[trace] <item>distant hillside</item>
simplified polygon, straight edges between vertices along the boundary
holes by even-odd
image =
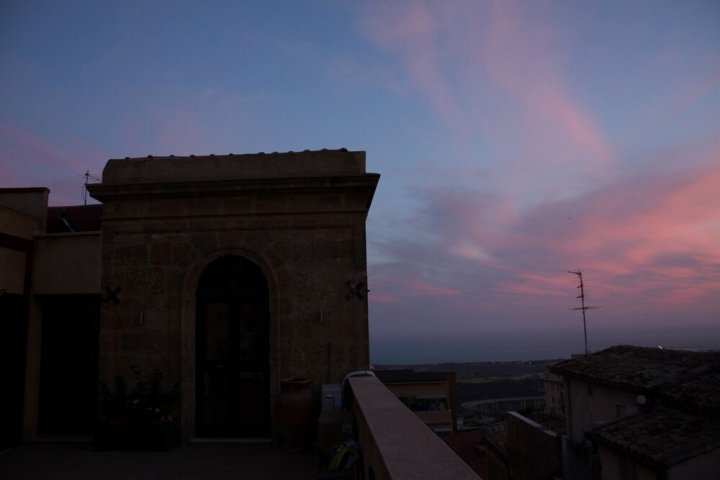
[[[398,365],[374,365],[374,368],[379,370],[386,369],[406,368],[418,371],[451,372],[455,372],[458,383],[463,382],[484,382],[490,379],[535,376],[546,372],[547,367],[558,362],[560,360],[540,360],[542,361],[516,362],[478,362],[456,363],[424,364]]]
[[[541,375],[547,372],[547,367],[556,363],[560,360],[541,360],[543,361],[513,362],[480,362],[398,365],[374,365],[375,370],[404,368],[417,371],[442,372],[455,372],[456,376],[458,400],[460,404],[471,401],[520,397],[543,396]]]
[[[502,379],[485,382],[461,383],[457,383],[458,403],[460,404],[472,401],[505,398],[522,397],[543,396],[542,381],[537,377],[533,378],[521,379]]]

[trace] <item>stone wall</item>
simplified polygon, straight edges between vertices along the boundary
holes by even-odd
[[[78,232],[61,234],[39,235],[35,237],[35,262],[33,276],[33,294],[100,294],[100,234],[96,232]]]
[[[291,178],[282,173],[284,164],[291,173],[305,160],[311,166],[322,165],[323,152],[272,155],[272,169],[260,169],[262,156],[230,156],[163,158],[108,162],[102,184],[88,186],[92,195],[105,203],[102,230],[102,289],[105,294],[100,331],[100,374],[108,379],[127,372],[132,364],[147,372],[158,367],[170,382],[182,384],[182,420],[185,437],[192,434],[194,423],[196,289],[203,269],[215,259],[228,255],[244,256],[262,268],[270,289],[270,399],[275,399],[283,378],[310,377],[318,389],[321,382],[339,382],[348,371],[369,367],[367,300],[364,289],[359,299],[349,291],[349,282],[366,281],[365,220],[379,175],[364,173],[364,152],[327,152],[328,176],[317,170],[315,175]],[[262,179],[241,175],[243,162],[249,162]],[[205,162],[212,166],[211,172],[224,171],[229,174],[221,180],[202,172]],[[198,172],[196,180],[188,180],[190,169]]]

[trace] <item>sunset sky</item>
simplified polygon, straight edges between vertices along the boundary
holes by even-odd
[[[602,307],[588,312],[588,338],[593,351],[615,344],[720,347],[720,3],[716,1],[330,1],[82,1],[0,0],[0,187],[48,186],[52,205],[82,204],[83,172],[99,176],[107,159],[130,156],[247,153],[347,147],[366,151],[368,170],[382,175],[368,220],[371,352],[372,362],[507,360],[559,357],[583,351],[582,324],[572,270],[584,271],[589,304]]]

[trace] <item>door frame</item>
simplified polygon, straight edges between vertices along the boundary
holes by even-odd
[[[181,434],[183,442],[188,442],[197,437],[196,423],[196,337],[197,305],[196,290],[203,272],[213,261],[226,256],[238,256],[243,257],[260,267],[268,286],[268,321],[269,343],[269,406],[280,388],[276,368],[278,351],[276,347],[278,334],[276,321],[278,308],[277,291],[278,282],[274,270],[264,257],[258,255],[253,252],[238,248],[233,246],[216,250],[209,254],[197,258],[186,271],[181,294],[180,319],[180,392],[181,396],[180,411]],[[271,416],[271,432],[274,421]]]

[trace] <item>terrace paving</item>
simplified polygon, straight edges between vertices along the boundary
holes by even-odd
[[[39,443],[25,443],[16,448],[0,453],[0,480],[159,480],[163,479],[186,480],[210,479],[214,480],[239,479],[258,480],[273,479],[302,480],[318,478],[317,464],[318,456],[313,453],[287,453],[272,445],[222,444],[196,444],[175,448],[168,451],[94,451],[91,443]]]

